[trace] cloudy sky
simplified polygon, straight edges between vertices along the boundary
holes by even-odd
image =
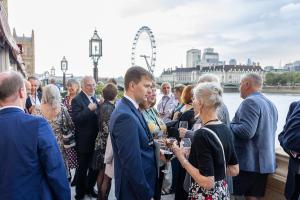
[[[30,35],[33,28],[35,32],[36,58],[36,70],[39,74],[55,66],[57,74],[61,74],[60,67],[60,61],[64,55],[69,62],[69,72],[78,75],[92,74],[92,62],[88,55],[88,42],[96,28],[103,41],[103,55],[99,62],[99,76],[116,77],[122,75],[131,64],[131,50],[134,37],[138,29],[142,26],[149,26],[153,31],[157,48],[157,59],[155,71],[155,75],[159,75],[164,68],[185,65],[186,50],[193,48],[203,49],[209,47],[213,48],[220,54],[220,59],[227,62],[231,58],[237,59],[238,63],[245,63],[248,57],[264,66],[269,65],[277,66],[300,59],[300,0],[290,0],[147,0],[87,0],[83,1],[69,0],[54,0],[48,1],[26,0],[14,0],[9,2],[9,23],[11,28],[15,27],[18,35]],[[142,35],[138,45],[137,54],[149,54],[150,44],[146,35]],[[138,59],[137,64],[145,66],[145,61]]]

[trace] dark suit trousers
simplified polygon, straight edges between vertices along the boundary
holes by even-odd
[[[93,156],[93,153],[77,153],[78,157],[78,167],[76,170],[77,179],[76,182],[76,194],[82,196],[91,192],[92,191],[97,179],[98,171],[100,170],[94,170],[91,168],[91,164]]]

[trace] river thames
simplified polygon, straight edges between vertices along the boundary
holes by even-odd
[[[264,93],[264,95],[272,101],[275,105],[278,111],[277,136],[280,132],[281,132],[285,123],[286,116],[288,111],[289,107],[290,104],[295,101],[300,100],[300,94],[282,94]],[[230,119],[232,119],[242,100],[239,95],[241,94],[237,93],[225,93],[224,92],[223,97],[224,102],[228,108],[229,113],[230,115]],[[276,142],[276,147],[279,147],[279,143],[276,135],[275,144]]]

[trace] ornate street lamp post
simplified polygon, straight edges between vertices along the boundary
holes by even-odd
[[[50,74],[53,78],[55,75],[55,69],[53,65],[50,71]]]
[[[98,83],[98,69],[97,67],[99,58],[102,56],[102,40],[97,33],[97,29],[96,31],[95,29],[94,34],[90,40],[89,41],[89,57],[91,57],[93,61],[94,67],[93,73],[96,83]]]
[[[68,62],[65,57],[65,55],[61,61],[61,69],[63,73],[63,87],[65,91],[66,89],[66,83],[65,85],[66,81],[66,72],[68,69]]]

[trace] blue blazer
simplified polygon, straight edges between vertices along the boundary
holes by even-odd
[[[278,113],[275,105],[262,94],[259,92],[255,92],[250,95],[241,103],[230,125],[232,131],[235,137],[234,138],[235,147],[238,158],[240,170],[262,173],[274,173],[276,168],[275,157],[275,139],[278,117]]]
[[[300,160],[299,158],[297,159],[292,156],[291,157],[290,150],[292,150],[300,153],[300,101],[296,101],[298,102],[293,102],[290,106],[286,119],[286,123],[284,127],[282,132],[280,133],[278,137],[280,144],[286,152],[290,155],[289,162],[287,178],[285,189],[285,196],[287,199],[291,199],[293,195],[294,192],[300,188],[295,188],[296,177],[295,177],[298,172],[300,165]]]
[[[110,118],[110,131],[113,149],[114,159],[115,192],[116,198],[119,200],[148,200],[155,196],[157,177],[155,153],[152,136],[144,119],[141,114],[127,98],[124,97],[117,105]]]
[[[67,200],[71,199],[70,188],[66,176],[65,167],[55,138],[51,128],[46,120],[42,118],[26,114],[20,109],[11,107],[0,110],[0,199],[19,200],[50,200],[52,199]]]

